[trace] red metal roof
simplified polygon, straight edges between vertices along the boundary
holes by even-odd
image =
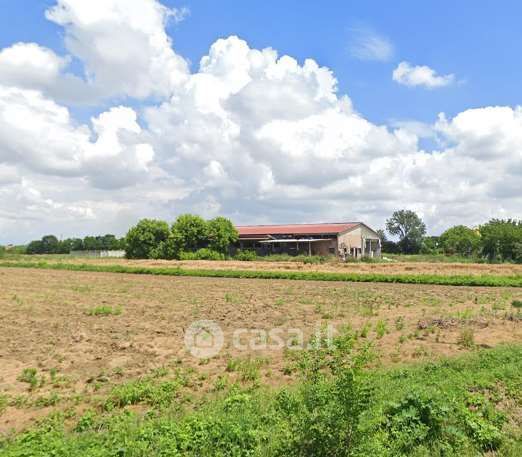
[[[349,230],[358,226],[361,223],[353,222],[348,223],[329,223],[307,224],[275,225],[236,226],[240,236],[277,235],[284,235],[282,234],[294,235],[298,234],[303,235],[336,234]]]

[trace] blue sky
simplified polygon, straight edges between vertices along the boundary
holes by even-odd
[[[79,0],[0,0],[0,243],[23,242],[51,233],[74,236],[112,232],[121,235],[142,216],[171,220],[185,211],[209,217],[223,215],[240,224],[361,220],[379,229],[395,209],[413,209],[425,220],[432,235],[458,223],[475,226],[493,217],[522,219],[522,67],[520,63],[522,3],[514,1],[329,1],[267,1]]]
[[[489,105],[515,105],[521,103],[522,66],[520,61],[522,2],[505,0],[495,2],[463,0],[457,2],[445,0],[427,2],[411,1],[331,1],[321,6],[316,2],[266,0],[262,2],[216,1],[188,1],[180,3],[169,0],[163,0],[163,4],[172,7],[189,7],[190,17],[178,24],[170,24],[168,31],[178,52],[192,62],[192,68],[196,70],[199,60],[217,38],[238,35],[255,48],[273,47],[281,54],[288,54],[300,60],[310,57],[333,70],[339,82],[339,92],[349,94],[357,110],[375,123],[386,123],[392,120],[415,120],[432,123],[439,112],[454,115],[464,109]],[[2,13],[0,17],[0,48],[18,41],[34,41],[60,52],[64,52],[62,28],[45,19],[43,12],[55,2],[51,0],[2,0]],[[400,86],[391,80],[390,75],[397,63],[403,60],[430,66],[440,73],[454,73],[461,84],[439,90],[427,90]],[[394,55],[386,62],[361,60],[351,56],[349,49],[354,39],[354,30],[362,28],[387,38],[394,47]]]

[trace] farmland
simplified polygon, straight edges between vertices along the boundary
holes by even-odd
[[[515,351],[522,338],[522,289],[506,287],[458,287],[431,285],[340,282],[134,275],[121,273],[14,268],[1,268],[0,314],[2,325],[0,336],[0,361],[2,368],[0,379],[0,431],[8,440],[47,417],[60,417],[60,425],[73,430],[86,414],[112,415],[126,410],[139,417],[151,410],[187,411],[198,409],[219,393],[276,390],[302,383],[302,350],[290,329],[300,329],[306,342],[328,324],[340,335],[351,334],[359,351],[371,346],[364,370],[392,370],[397,367],[430,363],[442,357],[469,357],[482,351]],[[217,355],[206,359],[195,358],[186,350],[183,335],[192,322],[208,318],[218,324],[224,332],[224,347]],[[267,331],[278,328],[286,344],[279,348],[251,344],[259,330]],[[502,400],[502,408],[509,406],[511,426],[521,420],[514,398],[508,396]],[[149,382],[148,395],[128,396],[125,389],[136,388],[136,382]],[[235,346],[233,332],[245,328],[241,347]],[[520,368],[519,354],[510,361]],[[175,386],[175,395],[169,396],[169,386]]]

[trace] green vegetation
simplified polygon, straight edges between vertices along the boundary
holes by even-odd
[[[246,386],[230,385],[219,377],[219,389],[197,403],[197,410],[181,407],[183,381],[177,378],[167,380],[150,377],[116,386],[107,400],[79,417],[60,415],[51,416],[37,428],[0,441],[0,454],[5,457],[90,455],[95,456],[305,456],[465,456],[488,455],[519,456],[522,450],[520,406],[522,399],[522,346],[507,346],[477,352],[461,357],[388,370],[366,368],[372,356],[366,347],[360,345],[354,334],[347,333],[336,338],[332,347],[302,352],[296,360],[301,377],[295,385],[273,390],[249,382]],[[232,367],[250,380],[256,378],[257,361],[241,373],[242,361]],[[127,405],[139,405],[146,409],[138,412]]]
[[[426,233],[426,226],[424,223],[416,213],[410,210],[400,210],[394,212],[390,219],[386,220],[386,229],[391,235],[398,236],[399,240],[397,246],[400,252],[407,254],[418,253],[422,246],[423,238]]]
[[[18,377],[17,379],[20,383],[21,382],[29,384],[30,391],[35,389],[39,386],[40,382],[40,381],[37,375],[37,369],[35,368],[25,368],[22,372]]]
[[[102,316],[119,315],[123,312],[121,307],[113,307],[105,305],[101,305],[93,308],[87,311],[87,315],[92,316]]]
[[[25,253],[30,254],[67,254],[72,251],[95,250],[116,250],[123,249],[124,245],[123,240],[115,238],[115,235],[109,234],[102,236],[88,236],[82,239],[78,238],[72,238],[61,241],[54,235],[46,235],[40,240],[31,241],[25,249]]]
[[[465,257],[470,257],[475,256],[478,254],[480,246],[480,236],[479,232],[462,225],[458,225],[447,230],[439,237],[440,244],[445,254],[452,255],[456,254]]]
[[[521,309],[522,307],[522,300],[514,300],[512,301],[512,305],[514,308]]]
[[[234,258],[235,260],[244,261],[254,261],[258,259],[256,252],[252,250],[238,250],[235,255]]]
[[[238,251],[234,257],[235,260],[254,261],[256,260],[266,262],[301,262],[307,264],[322,264],[328,261],[337,261],[336,256],[326,256],[314,255],[310,256],[304,255],[275,254],[264,256],[258,256],[254,251],[246,250],[244,251]]]
[[[219,217],[206,221],[197,215],[185,214],[179,216],[169,229],[167,222],[156,220],[143,219],[134,227],[130,229],[125,238],[127,258],[138,259],[138,258],[198,260],[223,260],[228,253],[230,245],[236,241],[238,237],[237,231],[229,219]]]
[[[453,276],[429,274],[409,274],[347,273],[308,271],[292,271],[280,270],[276,271],[258,270],[195,269],[148,267],[142,266],[106,265],[38,262],[24,262],[20,261],[10,262],[0,262],[0,267],[21,268],[30,268],[60,270],[141,274],[172,276],[214,277],[235,278],[307,280],[357,282],[374,282],[420,284],[463,286],[512,287],[522,287],[522,276],[518,275],[512,276],[482,275],[459,275]]]
[[[225,255],[219,252],[212,250],[208,248],[201,248],[194,252],[187,251],[183,251],[179,253],[179,260],[225,260]]]
[[[165,243],[169,240],[170,232],[168,224],[164,221],[149,219],[141,219],[137,225],[129,230],[125,238],[125,248],[127,258],[155,258],[158,252],[166,250]]]
[[[494,262],[507,262],[522,263],[522,221],[493,219],[476,229],[460,225],[449,228],[439,236],[425,236],[426,226],[417,214],[408,210],[401,210],[393,213],[392,217],[386,221],[386,228],[390,234],[399,238],[398,242],[387,240],[384,230],[377,231],[381,240],[383,252],[387,254],[415,254],[407,258],[401,258],[401,260],[418,261],[428,261],[479,262],[483,261]]]
[[[412,254],[408,255],[400,254],[390,254],[386,253],[384,256],[398,262],[417,262],[440,263],[485,263],[485,260],[480,258],[474,257],[465,257],[458,255],[447,255],[442,253],[422,254]]]
[[[482,250],[483,255],[490,261],[508,261],[522,263],[522,221],[508,220],[500,220],[494,219],[480,227]]]

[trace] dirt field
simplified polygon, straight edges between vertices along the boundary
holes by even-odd
[[[347,325],[359,333],[361,341],[372,341],[380,357],[376,363],[394,364],[452,354],[482,346],[522,340],[522,314],[511,306],[512,300],[522,300],[522,289],[482,288],[381,284],[361,284],[300,281],[168,277],[0,268],[0,432],[24,428],[34,420],[47,414],[58,404],[62,411],[66,406],[76,410],[85,408],[98,396],[106,395],[115,384],[147,374],[161,367],[174,367],[191,374],[194,393],[211,390],[216,382],[259,382],[274,385],[288,382],[294,378],[293,361],[301,343],[292,329],[302,329],[306,342],[318,330],[328,323],[338,330]],[[196,359],[185,349],[184,334],[192,321],[207,318],[218,323],[224,332],[224,346],[217,356],[207,359]],[[255,329],[269,330],[277,327],[287,349],[268,347],[258,349],[251,346],[260,341]],[[21,373],[28,368],[35,368],[38,385],[32,385]],[[244,328],[240,338],[241,348],[234,344],[233,331]]]
[[[492,275],[509,276],[522,275],[522,264],[489,264],[455,263],[415,262],[384,262],[376,263],[352,262],[344,263],[333,261],[320,264],[305,264],[301,262],[285,261],[238,261],[234,260],[220,261],[184,261],[150,260],[104,259],[72,258],[65,256],[43,256],[44,261],[51,262],[86,263],[97,264],[116,264],[134,266],[169,267],[177,267],[199,269],[273,270],[304,271],[317,271],[359,273],[408,274],[472,275]],[[42,256],[24,256],[23,261],[38,261]]]

